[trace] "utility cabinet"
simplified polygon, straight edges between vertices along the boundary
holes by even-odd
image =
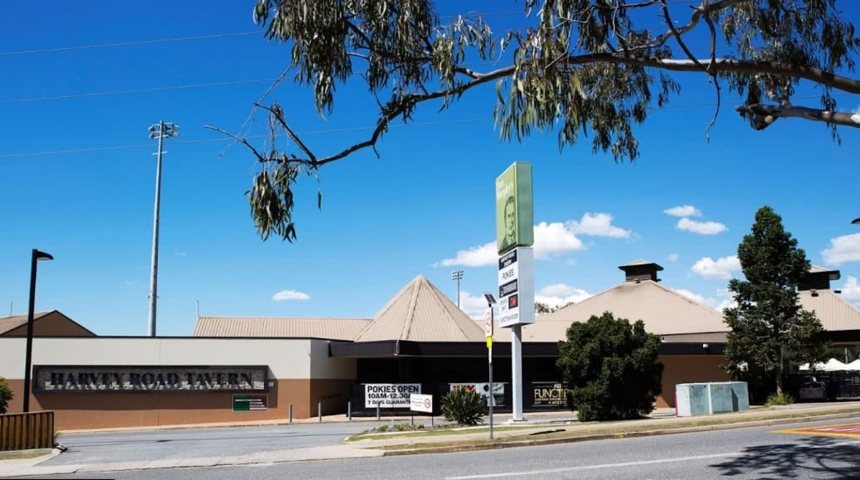
[[[749,409],[749,398],[747,382],[710,382],[708,383],[688,383],[676,385],[676,415],[681,416],[693,416],[735,412]]]

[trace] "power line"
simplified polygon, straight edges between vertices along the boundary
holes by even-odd
[[[127,145],[96,147],[89,147],[31,152],[22,152],[6,154],[0,154],[0,159],[53,156],[66,154],[93,153],[150,148],[152,144],[131,144]],[[425,127],[484,122],[486,118],[471,118],[454,120],[426,122],[418,122],[405,124],[389,125],[390,128]],[[300,135],[316,135],[375,130],[376,126],[368,126],[366,127],[350,127],[314,130],[297,133]],[[226,137],[213,138],[179,141],[172,142],[176,145],[188,145],[234,141]],[[259,139],[268,138],[268,135],[254,135],[243,138],[250,139]]]
[[[32,49],[0,52],[0,57],[22,56],[34,54],[57,53],[76,51],[137,46],[144,46],[202,40],[209,40],[227,38],[235,38],[261,35],[262,30],[258,31],[234,32],[176,37],[171,37],[154,39],[126,41],[109,43]],[[459,15],[445,15],[438,17],[442,19],[452,19],[461,16],[477,15],[485,18],[506,16],[525,15],[523,10],[493,12],[469,11]],[[666,0],[667,4],[698,4],[700,0]]]
[[[254,35],[260,35],[259,30],[254,32],[245,32],[227,33],[203,35],[178,37],[110,43],[84,45],[14,51],[0,52],[0,57],[9,56],[17,56],[33,54],[54,53],[95,49],[114,48],[180,42],[202,40],[242,37]]]
[[[266,79],[257,79],[215,82],[145,88],[133,89],[114,91],[96,92],[38,97],[29,97],[6,99],[0,99],[0,104],[15,104],[52,101],[87,98],[110,96],[138,94],[143,93],[154,93],[168,91],[184,90],[200,88],[207,88],[273,82],[275,78],[268,78]]]
[[[81,153],[96,153],[145,148],[152,147],[148,144],[133,144],[116,146],[74,148],[57,150],[0,154],[0,159],[51,156]],[[487,118],[469,118],[467,119],[448,120],[390,125],[389,128],[404,128],[437,126],[476,123],[487,121]],[[364,131],[373,131],[377,126],[366,126],[364,127],[349,127],[312,130],[297,133],[300,135],[318,135]],[[717,103],[691,103],[689,104],[670,104],[656,110],[715,108]],[[188,145],[232,141],[228,138],[209,138],[202,139],[179,141],[174,142],[174,145]],[[268,138],[270,135],[255,135],[243,137],[250,140]],[[796,97],[806,99],[817,98],[817,95],[807,95]],[[849,94],[835,94],[834,97],[841,97]]]

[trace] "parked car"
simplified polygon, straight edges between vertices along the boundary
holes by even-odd
[[[827,397],[826,383],[819,381],[814,377],[808,377],[804,379],[798,392],[798,400],[825,400]]]

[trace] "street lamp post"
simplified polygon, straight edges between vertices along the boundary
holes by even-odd
[[[157,291],[158,252],[159,242],[160,202],[161,178],[161,173],[163,150],[163,139],[168,138],[174,138],[179,136],[179,127],[172,123],[167,123],[162,121],[149,127],[149,138],[158,140],[155,197],[153,228],[150,299],[149,312],[149,333],[151,337],[156,337]]]
[[[464,272],[462,270],[452,271],[452,280],[455,280],[457,283],[457,303],[458,309],[460,306],[460,283],[463,278],[463,274]]]
[[[37,262],[41,260],[53,260],[53,256],[48,253],[33,249],[31,257],[31,268],[29,298],[25,364],[24,396],[23,403],[23,412],[28,414],[31,389],[31,373],[32,355],[33,329],[35,302],[35,292],[37,272]]]
[[[493,356],[492,350],[494,327],[494,310],[497,302],[492,294],[485,293],[484,296],[488,306],[485,329],[486,340],[488,351],[488,365],[489,411],[489,438],[493,441],[493,410],[495,401],[493,383],[493,366],[492,362]]]

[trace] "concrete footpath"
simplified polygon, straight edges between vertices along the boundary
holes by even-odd
[[[629,421],[580,423],[560,415],[526,414],[527,422],[518,423],[505,422],[506,416],[498,416],[493,440],[490,440],[487,426],[471,428],[410,432],[367,434],[334,445],[276,450],[231,456],[162,459],[158,460],[114,462],[105,461],[76,465],[53,465],[46,461],[62,453],[56,449],[50,453],[34,452],[31,458],[12,458],[0,456],[0,477],[110,472],[136,470],[246,465],[304,461],[362,458],[424,453],[438,453],[548,444],[634,436],[654,435],[771,425],[810,421],[826,421],[860,417],[860,402],[840,402],[823,404],[797,404],[783,407],[755,408],[744,412],[703,417],[675,417],[672,410],[659,410],[646,419]],[[407,418],[389,419],[392,423],[410,422]],[[337,421],[341,416],[325,418],[326,423]]]

